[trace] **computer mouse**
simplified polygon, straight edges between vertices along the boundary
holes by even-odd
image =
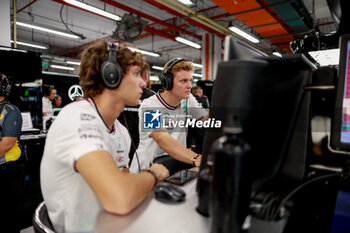
[[[177,203],[181,202],[185,200],[186,194],[182,189],[172,184],[166,183],[159,183],[154,189],[155,198],[160,201],[166,203]]]

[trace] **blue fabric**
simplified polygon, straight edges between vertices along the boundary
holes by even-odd
[[[0,117],[4,117],[3,122],[1,126],[1,137],[17,137],[19,140],[21,133],[22,121],[22,117],[20,112],[17,107],[11,104],[7,103],[4,108],[0,114]],[[1,109],[1,104],[0,107]]]
[[[350,231],[350,193],[342,191],[339,191],[337,197],[335,209],[334,213],[333,218],[331,233],[349,233]]]

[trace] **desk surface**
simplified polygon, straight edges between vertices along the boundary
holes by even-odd
[[[23,141],[27,140],[40,139],[44,139],[46,138],[46,134],[42,133],[38,134],[25,134],[21,135],[20,140]]]
[[[198,198],[196,192],[196,179],[181,187],[187,194],[185,202],[178,204],[166,204],[156,200],[153,193],[149,195],[147,199],[131,213],[126,216],[121,216],[110,214],[103,210],[99,214],[96,224],[96,233],[102,233],[116,232],[121,233],[133,233],[137,232],[148,233],[195,233],[199,232],[204,233],[209,232],[210,228],[209,219],[197,213],[195,209],[198,203]]]

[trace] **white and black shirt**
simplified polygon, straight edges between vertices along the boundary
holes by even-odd
[[[208,114],[204,108],[200,107],[197,101],[191,93],[189,99],[185,99],[177,106],[170,106],[161,96],[159,91],[158,93],[143,101],[140,107],[139,116],[139,127],[140,141],[139,146],[136,152],[139,158],[140,164],[140,168],[143,169],[148,168],[154,159],[167,154],[164,150],[160,149],[156,142],[150,137],[150,133],[161,130],[166,130],[171,136],[186,148],[187,127],[179,123],[183,121],[186,125],[186,121],[193,119],[198,120],[204,117]],[[147,122],[145,122],[146,113],[155,112],[158,110],[161,115],[159,119],[160,123],[160,128],[154,129],[147,129]],[[134,155],[130,168],[130,172],[138,172],[138,165],[136,156]]]
[[[83,178],[75,169],[75,162],[80,158],[90,152],[102,150],[108,151],[112,156],[120,169],[128,166],[128,154],[131,141],[128,133],[125,127],[116,120],[112,131],[106,126],[99,113],[92,99],[87,99],[82,101],[74,102],[63,108],[51,126],[48,132],[45,145],[44,153],[41,164],[41,188],[44,199],[48,209],[49,215],[55,229],[59,232],[86,232],[93,231],[97,215],[102,208],[95,195]]]

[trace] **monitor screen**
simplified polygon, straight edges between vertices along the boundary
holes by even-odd
[[[338,33],[341,35],[346,34],[344,33],[349,33],[350,29],[350,16],[346,12],[350,7],[350,1],[346,0],[327,0],[327,3],[335,25]]]
[[[339,25],[342,17],[342,13],[341,9],[340,0],[327,0],[327,3],[329,7],[330,12],[334,21],[335,27],[336,25],[337,30],[339,29]]]
[[[340,48],[339,71],[339,76],[337,85],[336,94],[335,113],[332,124],[332,145],[338,150],[350,150],[350,35],[345,35],[340,38]]]
[[[17,49],[13,49],[8,47],[4,47],[0,46],[0,69],[1,73],[5,74],[10,78],[12,83],[17,83],[32,82],[37,79],[41,78],[42,67],[40,53],[29,51]]]
[[[238,39],[232,36],[226,36],[224,46],[225,50],[224,51],[224,61],[232,60],[237,59],[249,59],[255,57],[267,56],[267,54]]]

